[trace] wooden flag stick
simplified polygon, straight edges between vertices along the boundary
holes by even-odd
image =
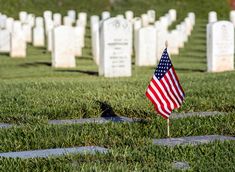
[[[167,137],[170,137],[170,121],[168,117],[167,122]]]
[[[168,41],[166,39],[165,43],[165,47],[168,48]]]

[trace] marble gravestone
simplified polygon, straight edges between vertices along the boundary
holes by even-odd
[[[43,47],[45,44],[44,30],[43,23],[43,18],[41,17],[37,17],[36,20],[36,25],[34,29],[33,30],[33,46],[38,47]]]
[[[6,23],[6,28],[11,34],[12,31],[14,19],[12,18],[7,18]]]
[[[52,20],[50,19],[46,19],[45,22],[46,33],[47,43],[47,51],[51,52],[52,50],[52,31],[54,27],[54,24]]]
[[[5,15],[0,15],[0,29],[6,29],[7,16]]]
[[[7,29],[3,29],[1,30],[0,28],[0,53],[9,53],[10,51],[10,33]]]
[[[100,41],[99,26],[99,22],[97,22],[93,24],[92,33],[92,53],[93,59],[97,65],[99,65],[100,53]]]
[[[26,24],[27,19],[27,15],[28,15],[26,11],[20,11],[19,14],[19,18],[20,22],[24,24],[25,22]]]
[[[73,22],[74,23],[73,19],[70,18],[72,17],[64,16],[63,19],[63,25],[68,26],[73,26]]]
[[[23,26],[23,30],[25,37],[26,42],[31,43],[32,41],[32,29],[30,25],[31,24],[25,23],[27,24],[23,24],[22,28]]]
[[[227,21],[218,21],[220,22],[211,23],[207,25],[207,71],[210,72],[219,72],[233,70],[234,68],[234,28],[232,23]]]
[[[110,12],[108,11],[103,11],[101,15],[101,19],[104,20],[105,20],[111,17]]]
[[[75,41],[74,39],[75,47],[75,51],[74,49],[75,53],[75,56],[81,56],[82,54],[82,46],[84,43],[84,36],[83,32],[84,32],[82,27],[80,26],[76,26],[75,28],[74,26],[74,30],[75,36],[74,34]]]
[[[168,40],[168,47],[170,54],[178,55],[179,53],[179,49],[180,41],[181,37],[180,36],[179,31],[175,30],[172,30],[168,35],[167,42]]]
[[[79,12],[81,13],[78,13],[78,18],[81,23],[82,21],[83,26],[86,27],[87,23],[87,13],[83,12]]]
[[[154,23],[155,22],[156,14],[155,10],[148,10],[147,13],[149,23]]]
[[[101,28],[100,46],[100,50],[101,56],[100,55],[99,75],[103,75],[106,77],[127,77],[131,76],[131,50],[132,44],[131,46],[132,35],[131,24],[128,20],[114,17],[103,21]]]
[[[10,47],[11,45],[10,52],[10,56],[13,58],[22,58],[26,57],[26,49],[27,47],[25,38],[21,22],[19,21],[14,21],[13,25],[13,29],[11,35],[11,42]]]
[[[45,20],[49,19],[52,20],[52,11],[46,10],[48,11],[44,11],[43,14],[43,16]]]
[[[138,32],[136,42],[137,40],[136,56],[136,65],[139,66],[154,66],[157,64],[156,47],[156,29],[152,26],[147,26],[149,27],[140,28]]]
[[[149,25],[149,16],[146,14],[142,14],[141,16],[142,26],[145,27]]]
[[[133,20],[134,16],[134,12],[129,10],[125,12],[125,18],[129,21],[131,22]]]
[[[60,26],[62,21],[62,15],[59,13],[54,13],[53,16],[53,22],[55,27]]]
[[[209,11],[208,18],[208,23],[212,23],[217,21],[217,13],[215,11],[211,11],[210,13]]]
[[[69,26],[60,26],[53,29],[52,38],[53,38],[52,59],[52,66],[56,68],[71,68],[76,67],[75,55],[74,48],[75,48],[74,44],[75,39],[74,38],[74,28],[73,28]]]
[[[73,24],[76,20],[76,11],[74,10],[69,10],[67,13],[67,15],[71,20]]]
[[[177,17],[177,11],[174,9],[170,9],[168,13],[169,13],[170,18],[171,22],[172,22],[176,21]]]
[[[135,53],[137,50],[137,42],[138,44],[137,39],[138,30],[142,27],[142,23],[141,18],[135,18],[134,22],[133,26],[134,25],[133,29],[134,35],[134,47]]]

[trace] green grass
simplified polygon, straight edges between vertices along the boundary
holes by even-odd
[[[160,147],[152,144],[152,138],[166,138],[166,121],[155,114],[152,106],[145,96],[145,91],[155,67],[140,67],[132,66],[132,78],[116,78],[110,79],[98,76],[98,69],[92,59],[90,47],[90,36],[88,27],[86,39],[86,44],[83,57],[77,58],[77,67],[73,69],[55,69],[51,67],[51,56],[45,49],[28,46],[28,55],[26,59],[12,59],[7,55],[0,55],[0,122],[16,123],[20,125],[7,129],[0,129],[0,152],[18,151],[64,147],[97,145],[109,148],[110,152],[105,155],[100,154],[92,155],[69,155],[60,157],[21,159],[0,158],[0,171],[175,171],[172,167],[172,161],[188,161],[191,167],[190,171],[235,171],[235,143],[231,141],[222,143],[218,142],[199,146],[180,146],[173,148]],[[209,117],[192,117],[184,119],[172,119],[171,133],[172,137],[192,136],[212,134],[235,136],[235,86],[235,72],[206,73],[206,34],[207,12],[213,9],[218,12],[219,18],[228,18],[228,10],[227,1],[221,1],[217,3],[210,1],[189,1],[184,0],[168,1],[155,1],[127,0],[116,4],[112,7],[100,1],[60,1],[64,4],[61,8],[55,1],[36,1],[28,0],[21,4],[13,4],[14,0],[0,1],[0,11],[16,17],[19,10],[27,10],[41,16],[43,9],[65,12],[72,7],[80,11],[87,11],[91,14],[98,14],[105,9],[111,9],[113,14],[121,13],[127,9],[132,9],[137,15],[153,7],[161,14],[165,14],[169,8],[176,8],[179,15],[177,23],[190,11],[195,11],[197,18],[195,28],[188,42],[178,56],[171,56],[175,68],[186,94],[186,98],[182,107],[174,112],[221,111],[229,114]],[[109,113],[114,113],[119,116],[145,118],[147,122],[118,124],[109,123],[102,125],[95,124],[51,125],[46,124],[48,119],[62,119],[98,117]]]

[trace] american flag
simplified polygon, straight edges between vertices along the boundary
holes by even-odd
[[[152,102],[154,106],[156,111],[160,114],[166,119],[168,119],[173,109],[178,108],[180,107],[184,99],[185,95],[183,90],[180,84],[177,76],[175,71],[168,54],[167,51],[167,47],[163,52],[162,56],[158,65],[154,73],[152,80],[151,80],[146,92],[146,95],[151,102]]]

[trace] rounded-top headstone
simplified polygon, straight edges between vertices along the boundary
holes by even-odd
[[[102,20],[103,20],[107,19],[111,17],[110,12],[106,11],[102,12]]]
[[[210,13],[209,11],[208,22],[211,23],[218,21],[217,20],[217,13],[215,11],[211,11]]]
[[[155,10],[148,10],[147,12],[148,20],[150,23],[154,23],[155,22],[156,14]]]
[[[128,21],[132,21],[134,17],[134,12],[129,10],[125,12],[125,17]]]

